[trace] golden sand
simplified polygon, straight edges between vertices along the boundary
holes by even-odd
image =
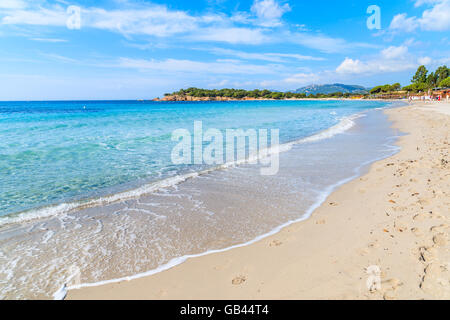
[[[292,225],[275,235],[248,246],[192,259],[171,269],[152,276],[131,281],[70,291],[67,299],[450,299],[450,239],[449,235],[450,211],[450,138],[450,104],[436,104],[419,104],[385,111],[396,127],[409,134],[398,140],[402,150],[395,156],[375,163],[367,174],[343,186],[331,195],[309,220]]]

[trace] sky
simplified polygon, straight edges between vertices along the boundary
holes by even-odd
[[[450,0],[353,0],[328,1],[284,0],[191,0],[95,0],[0,0],[0,100],[85,100],[150,99],[187,87],[261,89],[288,91],[312,84],[342,83],[363,85],[367,87],[396,82],[407,85],[418,66],[423,64],[431,71],[444,64],[450,65]]]

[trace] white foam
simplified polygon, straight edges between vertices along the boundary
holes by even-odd
[[[143,195],[152,193],[165,188],[173,187],[189,179],[213,172],[214,171],[229,168],[248,163],[253,163],[275,153],[281,153],[291,150],[292,146],[299,144],[319,141],[330,138],[351,129],[355,124],[354,120],[366,115],[360,113],[344,118],[336,125],[311,136],[287,143],[270,147],[255,154],[251,155],[247,158],[226,163],[222,165],[201,171],[187,174],[179,175],[148,184],[143,185],[138,188],[94,199],[68,203],[64,203],[23,212],[12,216],[0,217],[0,226],[8,224],[21,223],[44,218],[65,214],[85,208],[96,207],[138,198]]]
[[[48,231],[47,231],[42,240],[42,243],[45,244],[51,239],[54,234],[54,231],[50,230]]]
[[[354,169],[354,175],[344,179],[326,188],[321,192],[319,194],[315,202],[308,209],[303,216],[297,219],[289,221],[275,228],[271,231],[255,238],[247,242],[222,249],[210,250],[203,253],[191,255],[187,255],[170,260],[169,262],[155,269],[129,276],[90,283],[85,283],[73,286],[67,286],[65,283],[53,296],[55,300],[61,300],[66,297],[68,290],[75,290],[90,287],[94,287],[121,282],[134,280],[156,274],[165,271],[185,262],[189,259],[200,257],[212,254],[225,252],[233,249],[247,246],[278,233],[283,229],[293,224],[304,221],[310,218],[314,211],[318,208],[325,202],[329,195],[339,187],[357,178],[361,173],[361,169],[366,166],[377,161],[384,159],[393,155],[399,151],[401,147],[393,146],[392,152],[383,156],[364,162]]]
[[[355,124],[354,120],[355,120],[364,116],[366,116],[363,114],[357,114],[352,116],[344,118],[336,125],[330,128],[310,137],[306,138],[303,139],[298,142],[302,143],[313,142],[325,139],[327,139],[342,133],[351,129]]]

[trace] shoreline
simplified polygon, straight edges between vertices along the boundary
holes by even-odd
[[[65,202],[46,205],[39,207],[7,214],[0,217],[0,227],[8,226],[19,223],[28,222],[44,218],[54,217],[58,214],[67,214],[82,209],[96,207],[119,202],[135,198],[137,195],[141,196],[169,186],[173,186],[199,176],[210,173],[217,170],[221,170],[238,165],[247,163],[249,160],[244,159],[206,168],[196,172],[183,173],[158,180],[152,180],[133,188],[125,188],[119,192],[111,193],[107,193],[98,197],[82,197]],[[355,114],[342,118],[340,122],[333,126],[309,136],[281,143],[278,148],[282,149],[289,148],[293,145],[324,139],[322,136],[332,130],[342,126],[345,121],[352,121],[359,117],[359,113]],[[333,134],[331,135],[339,134],[349,129],[346,128]],[[279,150],[280,154],[288,150]],[[402,103],[395,100],[391,102]]]
[[[259,98],[245,98],[241,99],[235,98],[221,98],[221,99],[205,97],[200,97],[184,96],[182,97],[173,97],[173,100],[169,99],[160,98],[156,98],[149,100],[137,100],[140,101],[163,102],[235,102],[258,101],[373,101],[396,102],[408,102],[408,99],[394,99],[372,98],[315,98],[289,98],[281,99]]]
[[[443,285],[445,290],[423,290],[425,280],[432,279],[425,283],[429,286],[441,278],[435,275],[442,267],[428,264],[426,268],[431,270],[423,276],[423,264],[417,256],[422,257],[424,252],[439,251],[435,247],[423,246],[418,249],[414,271],[404,275],[401,267],[406,263],[391,263],[391,257],[378,257],[385,251],[395,251],[399,248],[390,248],[388,242],[399,237],[397,233],[417,239],[416,229],[397,231],[401,220],[398,213],[411,209],[378,208],[392,206],[399,201],[374,202],[372,198],[365,201],[355,198],[355,189],[360,198],[365,198],[368,193],[374,193],[378,199],[382,195],[367,186],[367,181],[386,169],[397,169],[401,164],[387,166],[387,162],[400,161],[404,153],[410,152],[411,137],[418,134],[411,131],[408,136],[401,137],[398,144],[402,147],[401,151],[392,157],[374,163],[370,168],[369,173],[338,188],[327,199],[306,221],[295,223],[268,237],[246,246],[190,259],[168,270],[135,280],[69,291],[67,299],[309,299],[313,298],[324,299],[345,298],[368,299],[448,297],[448,285]],[[427,108],[431,104],[416,104],[419,108],[402,107],[386,111],[394,122],[394,126],[405,132],[409,131],[403,122],[409,122],[404,116],[413,110],[423,118],[427,117],[420,108]],[[381,269],[382,289],[371,293],[365,286],[367,276],[366,269],[376,262],[377,255]],[[439,243],[445,247],[447,242],[445,233],[435,231],[446,227],[437,224],[432,235],[431,244]],[[353,200],[370,212],[377,210],[369,217],[354,216],[354,212],[363,209],[354,204],[345,210],[347,200]],[[370,230],[369,236],[364,232],[365,241],[354,241],[354,232],[348,232],[350,227],[366,231]],[[393,226],[372,230],[376,224],[385,224],[392,219]],[[448,116],[433,112],[432,118],[444,117],[448,126]],[[409,258],[403,240],[401,256]],[[372,207],[367,208],[366,202],[372,202]],[[444,191],[443,202],[448,201]],[[388,246],[380,254],[379,249]],[[374,233],[378,239],[373,241]],[[441,220],[448,217],[438,216]],[[387,211],[393,211],[388,217]],[[393,272],[398,268],[402,272]]]
[[[127,281],[139,279],[157,274],[163,272],[179,265],[190,259],[202,257],[207,255],[220,253],[239,248],[248,246],[263,240],[279,232],[283,229],[297,223],[302,222],[310,218],[312,214],[326,199],[330,194],[343,185],[361,176],[366,169],[373,163],[391,155],[384,155],[361,163],[353,169],[353,174],[330,185],[320,192],[320,194],[315,201],[304,213],[301,217],[286,222],[275,227],[266,233],[257,236],[245,242],[220,249],[213,249],[201,253],[184,255],[173,259],[166,263],[156,268],[140,273],[92,283],[83,283],[77,286],[62,286],[53,296],[55,300],[60,300],[65,298],[68,290],[95,287]],[[287,149],[279,152],[282,153],[289,151],[292,146],[310,142],[316,142],[323,139],[327,139],[339,134],[345,133],[356,125],[354,121],[362,116],[370,110],[365,110],[342,118],[339,123],[315,134],[295,140],[286,142],[280,145],[280,149]],[[185,179],[180,179],[179,183],[190,179],[218,170],[222,170],[233,166],[237,164],[247,163],[248,159],[241,161],[237,161],[201,171],[196,174]],[[399,150],[393,145],[389,145],[393,150],[393,155]],[[381,109],[389,108],[393,108],[393,106],[385,106]]]

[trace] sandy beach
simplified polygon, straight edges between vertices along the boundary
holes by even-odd
[[[450,165],[449,161],[450,105],[443,103],[417,103],[412,105],[385,111],[398,129],[406,133],[398,142],[402,150],[394,156],[373,164],[367,174],[341,187],[326,200],[307,221],[294,224],[274,235],[251,245],[224,252],[191,259],[171,269],[152,276],[119,283],[68,291],[67,299],[450,299],[450,246],[449,242],[450,204]]]

